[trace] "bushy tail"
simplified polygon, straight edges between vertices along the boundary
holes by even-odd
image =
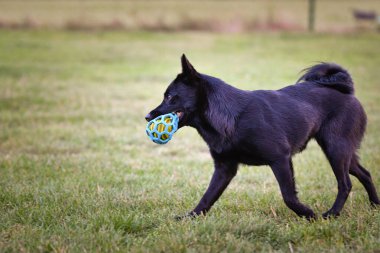
[[[331,88],[335,89],[343,93],[348,94],[354,94],[354,87],[352,79],[349,73],[339,65],[332,63],[323,63],[318,64],[304,70],[306,72],[298,79],[297,84],[301,81],[307,81],[317,83],[325,86]]]

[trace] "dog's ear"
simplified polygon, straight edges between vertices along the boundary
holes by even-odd
[[[199,74],[197,72],[186,57],[184,53],[181,58],[182,69],[182,73],[187,76],[191,77],[195,77]]]

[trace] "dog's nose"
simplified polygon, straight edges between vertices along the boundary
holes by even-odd
[[[145,117],[146,120],[149,121],[150,121],[152,117],[150,113],[148,113]]]

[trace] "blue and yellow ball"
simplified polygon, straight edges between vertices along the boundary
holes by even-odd
[[[168,113],[170,114],[161,115],[150,121],[148,123],[146,127],[146,132],[149,138],[154,142],[158,144],[165,144],[170,141],[173,135],[178,129],[178,123],[179,119],[177,115],[174,113]]]

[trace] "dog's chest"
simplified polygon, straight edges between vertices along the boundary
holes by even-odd
[[[217,157],[223,159],[232,160],[242,164],[259,166],[260,165],[267,165],[270,163],[270,159],[264,154],[258,150],[253,148],[248,150],[246,150],[240,146],[240,147],[235,146],[231,144],[230,144],[228,149],[227,150],[227,145],[218,146],[219,150],[213,148],[209,145],[211,153],[214,158]]]

